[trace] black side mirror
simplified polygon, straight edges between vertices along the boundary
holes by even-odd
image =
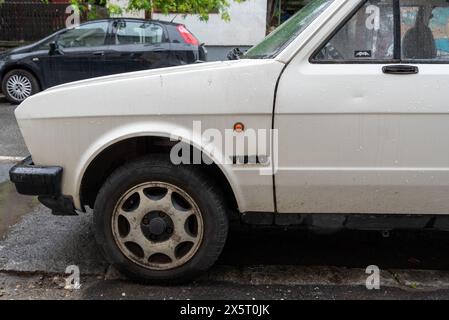
[[[49,47],[49,55],[53,55],[58,54],[60,53],[59,48],[57,42],[53,41],[54,42],[50,42]]]
[[[235,48],[228,52],[227,56],[228,60],[239,60],[243,53],[239,48]]]

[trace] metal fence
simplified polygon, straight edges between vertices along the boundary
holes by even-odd
[[[39,0],[31,1],[16,1],[8,1],[8,0],[0,5],[0,42],[28,42],[37,40],[49,35],[58,30],[65,27],[65,22],[69,14],[66,14],[66,9],[70,3],[43,3]],[[86,15],[81,15],[81,21],[86,20]]]
[[[7,2],[0,5],[0,41],[31,41],[40,39],[59,29],[64,27],[67,16],[65,12],[68,4],[61,4],[55,3],[47,4],[36,2]]]

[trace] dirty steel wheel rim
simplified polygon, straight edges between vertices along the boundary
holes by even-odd
[[[170,270],[183,265],[193,258],[202,242],[204,227],[202,216],[198,207],[191,197],[183,190],[171,184],[163,182],[149,182],[137,186],[127,191],[119,200],[114,210],[112,218],[112,230],[114,238],[121,252],[129,259],[135,263],[148,269],[157,270]]]
[[[8,78],[7,82],[6,87],[8,94],[18,101],[22,101],[24,100],[31,95],[32,91],[32,85],[30,80],[25,76],[17,74],[15,74]]]

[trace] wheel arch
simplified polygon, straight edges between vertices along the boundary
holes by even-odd
[[[181,140],[197,151],[201,151],[201,147],[191,141],[184,139],[174,140],[167,135],[161,133],[157,134],[140,133],[122,137],[104,146],[92,155],[82,171],[81,178],[78,183],[78,189],[80,207],[88,206],[93,208],[98,193],[104,182],[111,173],[118,168],[126,163],[151,154],[169,154],[172,146]],[[214,159],[213,159],[204,154],[210,161],[211,165],[201,164],[202,168],[208,176],[217,181],[223,192],[227,202],[232,210],[238,210],[238,206],[239,200],[233,175]]]

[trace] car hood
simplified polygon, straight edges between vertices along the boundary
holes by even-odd
[[[225,64],[229,64],[229,62],[210,62],[208,63],[202,63],[192,64],[181,66],[147,70],[141,71],[117,74],[115,75],[105,76],[63,84],[47,89],[46,92],[56,91],[59,90],[64,90],[72,88],[81,87],[104,84],[120,81],[136,79],[141,79],[153,76],[162,76],[169,75],[177,73],[182,73],[196,71],[200,71],[215,68],[221,65]]]
[[[33,49],[35,47],[36,43],[31,43],[33,44],[30,44],[19,47],[14,48],[0,53],[0,58],[6,58],[11,55],[16,54],[26,53]]]
[[[35,44],[35,43],[27,45],[26,45],[12,49],[6,52],[8,54],[15,54],[28,52],[30,50],[34,48]]]
[[[244,108],[248,108],[248,101],[253,100],[266,99],[272,106],[272,97],[276,83],[284,64],[274,60],[248,60],[202,63],[183,66],[135,72],[97,78],[65,84],[52,88],[26,99],[16,110],[16,116],[20,123],[20,119],[83,118],[138,117],[156,115],[178,115],[214,113],[226,113],[239,112]]]

